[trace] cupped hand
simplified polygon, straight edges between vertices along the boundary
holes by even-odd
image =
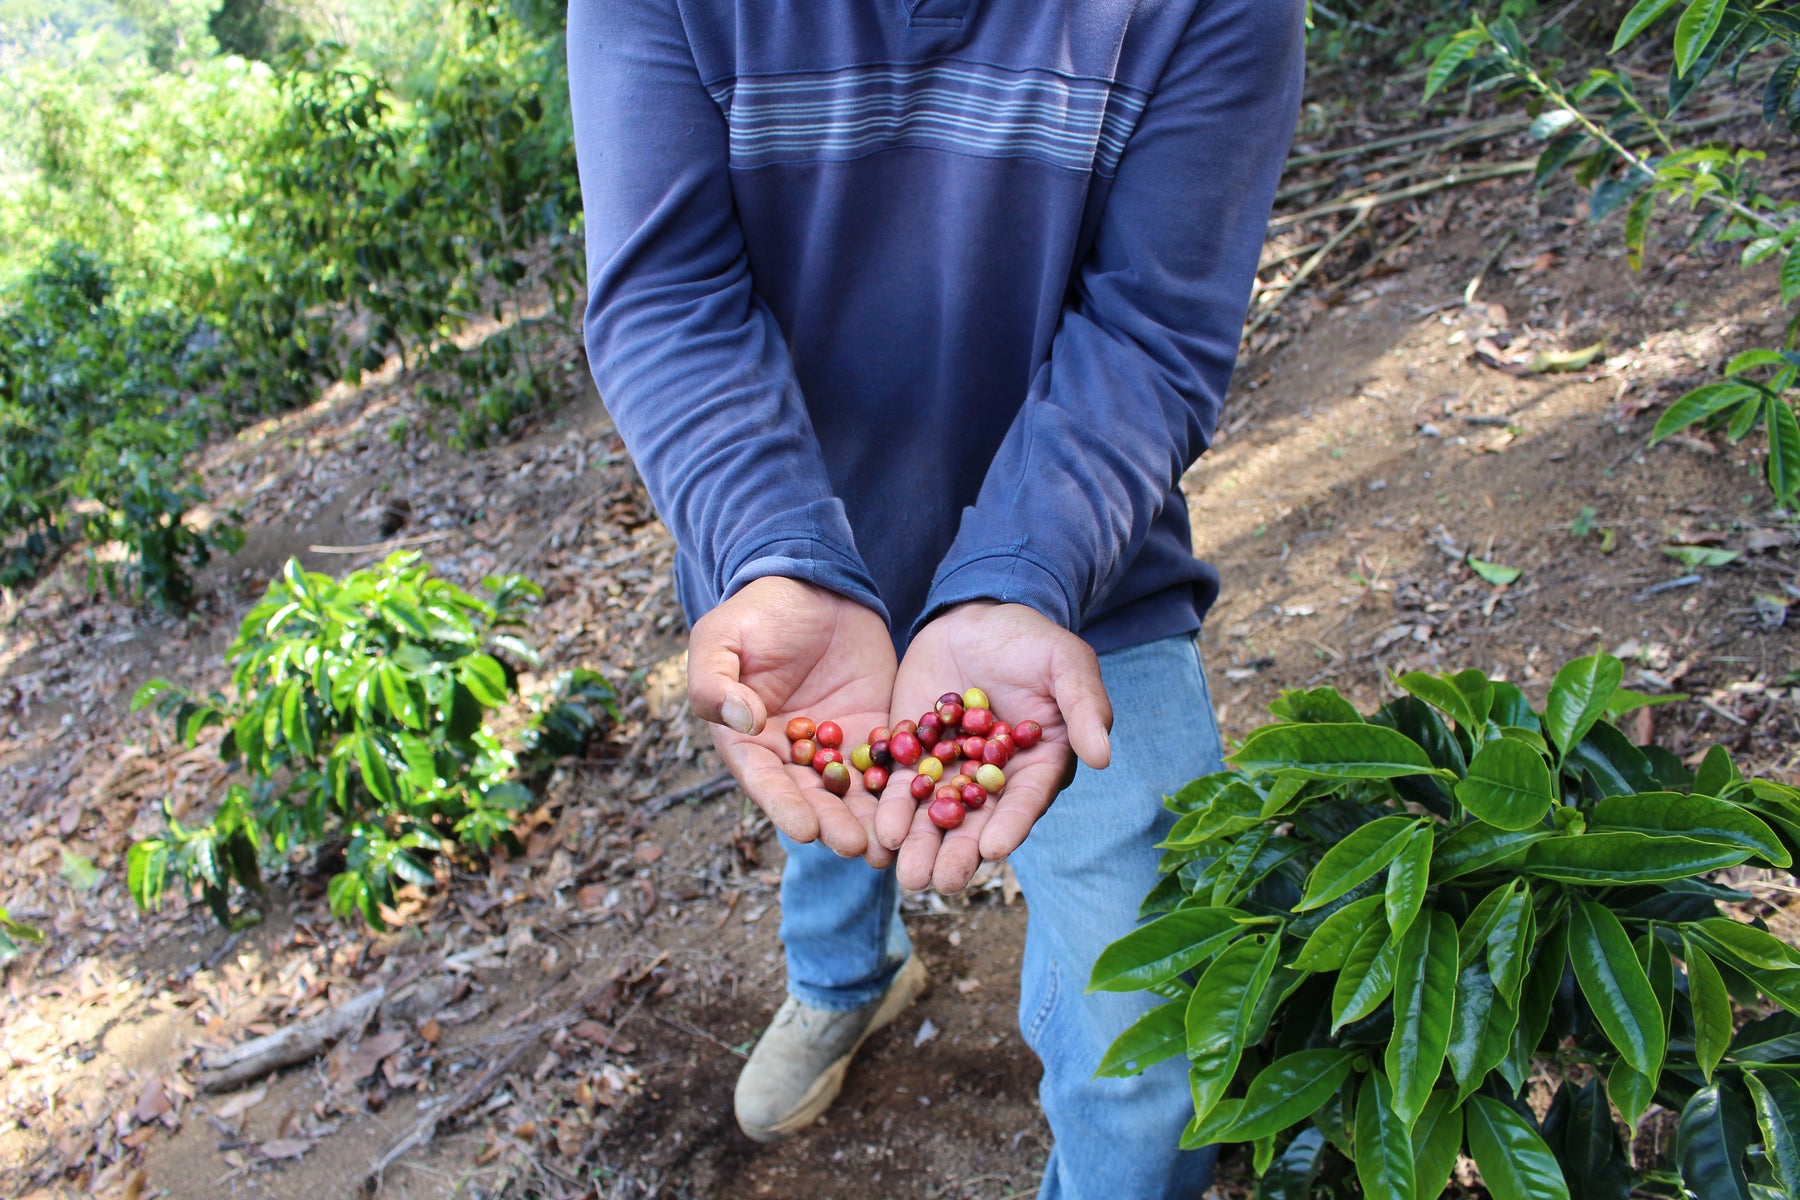
[[[1018,751],[1005,768],[1006,787],[950,832],[938,830],[908,792],[913,772],[896,769],[883,794],[875,826],[877,843],[898,853],[897,873],[902,887],[917,889],[930,885],[947,894],[965,887],[982,860],[1001,860],[1018,848],[1057,794],[1073,777],[1076,758],[1096,770],[1108,765],[1112,714],[1094,651],[1082,640],[1029,606],[975,601],[949,610],[926,625],[910,644],[895,676],[892,719],[918,719],[946,691],[978,686],[986,692],[994,712],[1009,725],[1036,719],[1045,731],[1038,746]]]
[[[843,857],[865,856],[877,869],[890,865],[894,854],[873,837],[876,803],[853,770],[851,792],[842,799],[827,791],[815,770],[791,764],[786,725],[795,715],[840,722],[850,745],[886,721],[897,665],[888,628],[881,615],[841,595],[787,578],[771,577],[753,581],[696,622],[689,643],[689,702],[695,713],[710,723],[713,741],[729,770],[779,830],[799,842],[821,841]]]

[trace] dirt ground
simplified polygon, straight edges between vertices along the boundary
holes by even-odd
[[[379,1192],[390,1197],[1000,1197],[1032,1195],[1049,1141],[1015,1014],[1025,905],[997,870],[964,896],[908,896],[908,924],[934,981],[928,996],[865,1049],[836,1108],[808,1134],[776,1148],[753,1145],[732,1124],[729,1096],[738,1065],[782,995],[775,839],[727,786],[680,694],[682,626],[668,578],[671,550],[569,339],[543,355],[567,399],[517,439],[469,456],[447,449],[398,368],[214,447],[203,467],[218,507],[242,510],[252,531],[245,552],[207,572],[202,611],[181,622],[84,595],[78,559],[8,604],[0,637],[0,904],[48,937],[5,969],[0,1032],[0,1195],[217,1198],[354,1196],[385,1157]],[[1217,443],[1186,481],[1198,541],[1226,581],[1206,634],[1213,695],[1227,735],[1246,736],[1281,689],[1331,683],[1366,709],[1392,693],[1391,672],[1479,667],[1540,698],[1559,663],[1601,647],[1626,659],[1628,686],[1691,698],[1643,713],[1631,732],[1690,755],[1722,742],[1746,769],[1800,783],[1800,659],[1790,611],[1800,597],[1795,516],[1770,509],[1757,438],[1684,437],[1646,448],[1656,413],[1738,349],[1775,342],[1783,321],[1768,272],[1739,270],[1733,251],[1664,242],[1634,274],[1613,226],[1589,227],[1579,195],[1504,179],[1437,192],[1373,221],[1249,343]],[[415,547],[458,583],[519,569],[547,587],[536,643],[546,667],[597,666],[622,688],[625,717],[590,758],[560,766],[522,828],[525,853],[401,902],[397,932],[376,935],[329,918],[319,878],[296,869],[263,904],[263,923],[229,935],[197,906],[139,915],[124,892],[124,849],[159,829],[164,798],[177,814],[203,814],[224,777],[209,743],[187,751],[127,700],[151,676],[215,688],[233,627],[287,555],[332,573],[368,564],[397,543]],[[198,1051],[315,1017],[379,984],[396,1000],[359,1041],[222,1096],[198,1091]],[[1532,352],[1603,346],[1580,371],[1531,372]],[[1664,552],[1677,544],[1737,550],[1729,565],[1692,569]],[[1773,921],[1796,897],[1792,879],[1759,881]],[[1471,571],[1468,554],[1521,572],[1503,587]],[[1499,138],[1478,153],[1515,159],[1529,148]],[[1219,1194],[1248,1195],[1233,1164]]]

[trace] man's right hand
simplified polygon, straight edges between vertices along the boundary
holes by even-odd
[[[820,841],[844,857],[864,856],[876,869],[890,866],[894,855],[873,836],[876,803],[853,773],[851,793],[842,799],[826,791],[816,771],[791,764],[785,724],[795,715],[839,722],[851,747],[887,719],[897,665],[888,627],[879,614],[838,594],[788,578],[769,577],[753,581],[701,618],[693,628],[689,650],[688,682],[690,706],[710,724],[714,743],[733,775],[779,830],[798,842]]]

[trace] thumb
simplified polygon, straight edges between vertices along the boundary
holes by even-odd
[[[728,727],[748,736],[760,733],[767,719],[766,707],[754,691],[740,681],[741,645],[736,627],[717,609],[695,624],[690,640],[688,664],[688,694],[690,707],[703,721]]]
[[[1097,656],[1085,642],[1072,638],[1073,644],[1062,642],[1053,658],[1051,684],[1053,698],[1066,726],[1071,747],[1082,762],[1091,768],[1102,769],[1110,763],[1110,730],[1113,719],[1113,710],[1101,677]]]

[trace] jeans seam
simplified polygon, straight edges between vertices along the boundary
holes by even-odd
[[[1046,989],[1044,998],[1040,1003],[1025,1034],[1027,1044],[1036,1047],[1041,1040],[1045,1028],[1048,1024],[1054,1007],[1059,997],[1060,987],[1060,966],[1056,958],[1051,954],[1046,965]]]

